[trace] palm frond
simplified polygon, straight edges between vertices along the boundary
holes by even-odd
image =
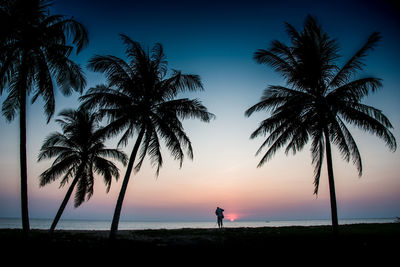
[[[292,151],[293,155],[295,155],[297,151],[301,151],[308,141],[309,139],[309,133],[310,121],[306,119],[301,121],[299,121],[296,128],[292,130],[293,132],[291,141],[290,141],[285,150],[286,155],[287,154],[291,151]]]
[[[147,128],[145,135],[145,139],[142,143],[142,145],[138,164],[134,167],[136,172],[140,171],[142,165],[145,157],[147,153],[149,155],[152,167],[156,167],[156,176],[158,177],[161,168],[163,164],[163,159],[161,151],[161,146],[159,138],[155,129],[150,125],[147,126],[151,128]]]
[[[36,92],[32,99],[33,104],[39,96],[42,96],[45,104],[44,105],[45,113],[47,116],[47,123],[49,123],[51,118],[54,114],[55,106],[55,100],[53,82],[50,71],[45,61],[46,57],[42,54],[37,61],[38,66],[36,67],[38,70],[35,80],[37,80],[37,84],[38,84]],[[38,52],[41,53],[40,49]]]
[[[128,159],[127,155],[121,151],[120,151],[116,149],[102,149],[97,151],[96,150],[96,154],[100,156],[105,157],[111,158],[117,160],[123,164],[125,166],[127,165]]]
[[[89,174],[85,168],[86,168],[85,164],[81,164],[78,168],[78,169],[75,175],[78,180],[77,184],[76,185],[74,199],[74,206],[75,208],[80,206],[85,200],[85,196],[90,192],[90,178],[88,174]]]
[[[54,133],[50,133],[45,139],[42,145],[42,148],[45,149],[56,145],[60,145],[68,147],[70,143],[69,144],[68,139],[64,134],[57,132],[52,132]]]
[[[88,109],[94,109],[98,107],[105,108],[113,108],[119,103],[123,104],[127,102],[127,96],[105,85],[97,85],[97,86],[88,90],[86,94],[80,97],[79,99],[82,103],[81,104],[82,107]]]
[[[358,127],[369,133],[373,134],[382,139],[390,150],[395,151],[397,147],[396,140],[394,136],[388,128],[392,128],[391,124],[387,125],[387,123],[391,123],[389,121],[382,113],[375,109],[368,109],[365,105],[360,107],[355,105],[342,105],[338,111],[340,115],[345,121]],[[374,112],[368,112],[372,110]]]
[[[57,84],[63,94],[67,96],[71,95],[72,91],[73,90],[81,94],[86,86],[87,82],[86,83],[86,78],[83,71],[81,67],[70,59],[67,58],[63,61],[56,62],[58,65],[55,72]]]
[[[266,111],[275,110],[280,107],[290,102],[300,103],[301,102],[308,102],[311,96],[307,93],[292,89],[281,86],[271,85],[266,89],[265,89],[260,101],[256,104],[249,108],[245,113],[246,116],[249,117],[255,112],[262,111]]]
[[[20,101],[19,92],[16,90],[14,90],[10,92],[7,97],[4,101],[2,105],[2,112],[7,121],[11,122],[15,117],[19,109],[20,105]]]
[[[283,61],[287,62],[288,64],[294,68],[296,68],[298,63],[293,52],[293,48],[289,47],[281,42],[277,40],[273,40],[271,45],[270,52],[278,56],[283,59]]]
[[[361,155],[359,151],[358,147],[350,132],[342,120],[338,116],[337,121],[342,131],[346,142],[350,152],[353,159],[353,164],[356,165],[360,178],[362,175],[362,164]]]
[[[63,28],[63,33],[64,31],[67,38],[72,38],[72,42],[75,46],[76,44],[77,49],[76,53],[79,54],[83,48],[85,48],[88,44],[89,43],[88,32],[84,25],[71,18],[69,19],[65,19],[61,21]]]
[[[209,122],[210,120],[215,118],[215,115],[207,111],[207,108],[197,99],[189,99],[186,98],[182,99],[176,99],[168,101],[161,103],[157,106],[157,113],[161,114],[171,112],[176,116],[181,119],[199,119],[204,122]]]
[[[12,63],[17,60],[18,56],[18,52],[14,49],[10,48],[6,49],[0,46],[0,63],[1,61],[0,68],[0,95],[2,95],[5,88],[7,84],[8,84],[12,81],[12,77],[14,77],[16,72],[16,66]]]
[[[131,127],[127,126],[126,129],[118,142],[117,147],[119,148],[127,145],[130,137],[131,138],[134,134],[133,127]],[[113,127],[109,135],[111,136],[115,131],[115,133],[124,128],[121,127]],[[124,125],[128,125],[126,122],[126,120],[122,120],[122,119],[118,121],[114,121],[108,125],[111,126],[109,127],[114,126],[118,123],[115,122],[120,122],[126,124]],[[129,125],[131,125],[130,123]]]
[[[157,131],[164,140],[166,146],[174,160],[178,160],[180,162],[180,166],[181,168],[183,163],[184,157],[184,153],[182,148],[181,143],[176,133],[177,133],[178,129],[176,128],[174,123],[170,123],[172,122],[167,118],[163,116],[159,117],[154,116],[153,118],[153,122],[156,126]],[[157,158],[158,157],[158,153],[156,153]]]
[[[71,178],[72,180],[76,171],[76,166],[75,166],[66,171],[64,176],[62,178],[60,182],[59,188],[61,188],[65,186],[65,184],[67,184]]]
[[[164,53],[163,47],[161,43],[157,43],[153,46],[152,50],[151,61],[154,62],[156,70],[157,68],[159,75],[159,76],[161,79],[166,75],[168,68],[168,61],[166,60],[166,56]]]
[[[312,137],[313,141],[311,146],[312,158],[312,163],[314,166],[314,194],[318,196],[318,194],[321,172],[322,167],[324,158],[325,144],[323,139],[323,135],[322,131],[317,131],[312,134],[314,136]]]
[[[167,96],[167,99],[171,99],[175,97],[178,93],[188,91],[193,91],[204,90],[203,85],[201,81],[200,76],[192,74],[182,74],[181,71],[176,70],[172,70],[172,74],[170,78],[166,79],[161,82],[161,87],[163,91],[163,95]]]
[[[277,113],[264,120],[260,123],[258,128],[251,134],[250,139],[254,139],[260,136],[265,136],[267,133],[272,132],[279,128],[282,129],[289,123],[289,119],[281,112],[282,113]]]
[[[134,169],[136,173],[140,171],[141,168],[145,158],[148,151],[148,149],[152,141],[153,135],[155,134],[155,130],[153,126],[154,125],[149,124],[151,125],[147,125],[147,130],[145,131],[144,138],[141,145],[139,155],[139,159]]]
[[[76,154],[75,151],[70,148],[66,147],[58,146],[52,146],[50,147],[42,147],[40,152],[38,156],[38,161],[40,161],[48,159],[55,157],[61,157],[55,160],[57,161],[57,162],[61,160],[62,162],[63,158],[68,157],[72,155]]]
[[[54,181],[59,178],[62,174],[67,173],[75,173],[76,165],[80,163],[79,162],[78,158],[74,156],[70,156],[72,157],[67,157],[55,164],[54,164],[40,175],[40,186],[44,186]]]
[[[177,127],[175,131],[175,133],[180,143],[182,148],[186,150],[186,154],[190,160],[193,160],[194,155],[193,150],[192,144],[189,138],[184,131],[183,128]]]
[[[286,78],[290,77],[294,71],[295,71],[293,67],[288,61],[276,54],[270,51],[264,49],[260,49],[255,52],[253,57],[256,61],[257,63],[261,64],[265,64],[270,66],[276,71],[280,73]]]
[[[349,101],[344,101],[342,102],[338,102],[342,105],[350,107],[355,109],[371,117],[376,119],[378,121],[384,126],[389,129],[392,129],[393,127],[389,119],[384,115],[382,111],[378,109],[368,105],[357,102]]]
[[[366,78],[363,78],[352,81],[342,85],[342,86],[338,87],[330,92],[327,96],[328,101],[332,100],[335,101],[347,100],[348,101],[356,102],[360,101],[363,97],[368,96],[369,92],[375,92],[378,88],[382,87],[381,79],[370,77]]]
[[[131,81],[133,77],[133,71],[129,65],[122,59],[115,56],[110,55],[104,56],[96,55],[90,59],[87,67],[91,70],[98,72],[104,73],[109,82],[109,87],[117,86],[118,87],[123,87],[127,85]]]
[[[329,87],[338,87],[345,83],[347,83],[356,72],[362,70],[365,65],[363,61],[368,52],[373,49],[382,37],[379,32],[373,32],[369,37],[365,44],[361,47],[337,73],[329,83]]]
[[[292,45],[295,47],[297,47],[299,44],[299,40],[301,39],[301,35],[296,29],[294,26],[286,22],[285,23],[286,32],[291,40]]]
[[[342,127],[338,124],[337,119],[335,120],[329,124],[330,127],[329,131],[329,135],[332,143],[335,144],[339,151],[345,161],[349,162],[351,155],[350,149],[347,142],[346,135],[342,132]]]
[[[262,152],[263,148],[268,145],[269,147],[267,151],[262,158],[259,163],[257,167],[261,167],[266,162],[272,158],[276,152],[288,142],[289,142],[291,138],[292,138],[294,133],[293,131],[296,127],[296,123],[294,122],[289,122],[284,124],[283,124],[278,127],[273,131],[271,133],[258,150],[256,154],[257,155]]]
[[[122,40],[126,47],[126,55],[130,58],[133,63],[142,62],[149,62],[148,57],[148,56],[143,49],[139,42],[133,41],[131,38],[124,34],[120,34],[120,36]]]
[[[94,160],[94,169],[96,173],[100,174],[103,178],[106,185],[106,192],[108,193],[110,189],[113,176],[117,181],[119,178],[119,170],[114,163],[110,161],[100,157],[96,157]]]

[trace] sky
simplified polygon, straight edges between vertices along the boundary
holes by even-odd
[[[214,210],[218,206],[224,208],[226,219],[252,220],[330,219],[329,192],[325,165],[322,171],[319,194],[314,196],[313,169],[309,144],[295,155],[279,152],[261,168],[256,168],[261,156],[254,155],[265,138],[249,139],[250,135],[269,114],[260,112],[247,119],[244,115],[245,110],[257,102],[267,85],[285,85],[285,81],[268,66],[257,64],[252,58],[256,49],[267,49],[272,41],[276,39],[290,45],[283,23],[288,22],[300,30],[308,13],[316,17],[325,31],[339,42],[342,57],[337,63],[342,66],[361,46],[372,32],[379,31],[384,37],[366,59],[366,66],[358,77],[375,76],[383,79],[383,88],[364,99],[365,103],[382,110],[392,122],[396,139],[400,143],[400,77],[399,73],[400,9],[393,1],[133,1],[115,0],[111,1],[57,0],[52,7],[51,13],[70,16],[87,26],[91,43],[78,55],[72,55],[72,59],[84,68],[88,82],[87,89],[105,82],[103,75],[86,70],[87,61],[93,56],[109,54],[124,58],[124,47],[119,36],[122,32],[150,49],[157,42],[162,43],[170,68],[201,76],[205,90],[180,96],[199,99],[217,118],[208,124],[190,120],[184,121],[184,127],[193,144],[194,161],[186,160],[181,168],[170,158],[167,149],[163,149],[164,164],[158,177],[147,160],[140,172],[131,176],[123,206],[121,220],[215,220]],[[334,168],[339,218],[380,218],[400,216],[400,151],[390,152],[381,139],[350,127],[361,153],[363,162],[363,176],[359,177],[355,166],[342,160],[337,150],[333,151]],[[59,181],[40,188],[38,176],[51,165],[52,161],[37,162],[37,156],[44,139],[49,133],[61,130],[53,120],[47,125],[41,101],[28,106],[28,183],[30,218],[54,218],[68,187],[59,188]],[[18,118],[9,124],[0,116],[0,217],[20,217],[19,146]],[[111,220],[122,179],[112,182],[109,194],[100,177],[95,180],[94,196],[76,209],[71,200],[61,218]],[[79,107],[78,93],[67,97],[56,91],[56,114],[66,108]],[[135,141],[133,138],[123,150],[129,155]],[[117,138],[107,141],[108,147],[115,147]],[[119,165],[122,178],[126,169]]]

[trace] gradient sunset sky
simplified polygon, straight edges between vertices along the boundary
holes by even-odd
[[[326,168],[323,169],[318,197],[313,194],[313,169],[309,144],[301,153],[287,155],[282,151],[260,169],[256,167],[260,159],[254,155],[264,139],[249,140],[250,135],[268,114],[260,112],[250,118],[244,117],[244,111],[257,102],[268,85],[285,85],[284,80],[268,66],[256,64],[252,57],[256,49],[267,49],[271,41],[277,39],[289,45],[284,25],[286,21],[301,30],[307,14],[316,16],[325,31],[341,45],[340,66],[358,50],[372,32],[379,31],[384,37],[366,59],[366,67],[359,77],[370,75],[383,78],[383,88],[363,101],[385,112],[393,124],[395,137],[400,143],[400,11],[393,1],[252,1],[138,1],[116,0],[111,1],[57,0],[51,9],[52,13],[70,16],[86,25],[90,39],[89,46],[73,59],[85,69],[89,88],[105,81],[103,76],[86,70],[87,61],[95,54],[110,54],[124,58],[124,47],[119,37],[122,32],[147,47],[159,42],[163,44],[170,68],[200,75],[205,88],[203,92],[187,94],[181,96],[200,99],[217,118],[208,124],[188,120],[183,123],[193,145],[194,161],[185,160],[182,168],[169,157],[167,149],[163,149],[165,162],[158,178],[147,161],[142,168],[141,172],[131,177],[120,220],[213,220],[216,206],[224,207],[227,218],[246,220],[313,219],[330,219],[329,195]],[[361,152],[363,163],[363,175],[360,179],[355,166],[342,160],[340,154],[334,149],[334,167],[339,218],[371,218],[400,216],[400,151],[390,152],[380,139],[356,129],[350,128]],[[59,181],[40,189],[38,177],[53,161],[36,162],[43,139],[51,132],[60,130],[53,120],[48,124],[43,114],[42,103],[38,102],[28,107],[28,193],[31,218],[53,218],[67,190],[67,186],[59,189]],[[18,118],[9,124],[0,116],[0,217],[20,217],[19,146]],[[102,179],[96,179],[94,196],[75,210],[71,201],[61,218],[78,219],[111,219],[122,179],[113,183],[107,195]],[[64,108],[78,108],[78,93],[67,98],[56,92],[56,115]],[[135,140],[131,141],[124,150],[129,155]],[[117,139],[108,141],[108,146],[115,146]],[[120,165],[122,178],[126,169]],[[4,94],[0,99],[2,103],[5,98]]]

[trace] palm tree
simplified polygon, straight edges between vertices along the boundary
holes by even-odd
[[[273,41],[269,50],[261,49],[254,53],[254,58],[258,63],[270,65],[286,79],[287,86],[271,85],[265,90],[260,102],[248,109],[245,114],[250,117],[254,112],[263,110],[271,112],[271,116],[262,121],[259,126],[251,135],[251,139],[271,133],[258,150],[256,155],[260,154],[265,147],[269,147],[257,166],[260,167],[274,155],[276,151],[282,147],[286,146],[285,153],[301,151],[307,142],[311,141],[312,162],[315,167],[314,172],[314,195],[318,193],[319,183],[324,156],[326,152],[333,232],[338,233],[338,222],[332,160],[331,143],[337,146],[344,160],[348,161],[351,159],[358,169],[359,176],[363,175],[361,156],[355,141],[345,123],[355,126],[384,140],[390,150],[395,151],[397,146],[395,138],[389,130],[393,127],[387,117],[379,110],[371,106],[361,103],[362,98],[375,91],[382,86],[381,79],[375,77],[355,78],[356,73],[362,70],[364,65],[363,60],[369,51],[373,49],[381,37],[379,33],[372,33],[366,42],[342,67],[337,65],[339,47],[336,40],[329,38],[313,16],[307,16],[303,32],[298,32],[291,24],[286,24],[286,29],[293,46],[288,46],[277,40]]]
[[[189,118],[197,118],[207,123],[215,116],[208,112],[198,99],[191,100],[186,98],[176,99],[177,94],[184,91],[194,91],[204,89],[198,75],[184,74],[174,69],[170,77],[166,78],[168,68],[166,58],[161,44],[155,44],[150,53],[142,48],[140,44],[121,34],[123,42],[126,46],[126,54],[130,61],[126,62],[122,59],[111,55],[103,56],[96,56],[91,59],[88,67],[95,71],[105,73],[108,84],[89,89],[88,93],[81,98],[84,107],[91,108],[99,107],[99,113],[109,118],[109,125],[106,127],[109,135],[123,134],[117,146],[126,145],[129,139],[137,133],[137,138],[131,154],[114,213],[110,234],[110,239],[115,238],[124,197],[137,154],[139,151],[139,159],[134,170],[139,171],[146,155],[150,157],[152,165],[156,167],[157,176],[163,163],[160,147],[163,139],[174,160],[179,160],[181,167],[186,154],[192,160],[193,152],[191,143],[184,130],[181,120]]]
[[[48,123],[55,112],[54,84],[58,86],[64,95],[69,95],[73,90],[81,92],[86,83],[80,67],[68,58],[75,45],[78,54],[88,43],[87,33],[83,25],[70,18],[58,15],[49,15],[50,2],[46,0],[8,0],[1,1],[0,8],[0,57],[0,95],[5,91],[9,94],[2,106],[2,112],[8,121],[12,121],[19,112],[20,134],[21,205],[23,230],[26,235],[29,231],[28,199],[27,186],[26,133],[26,115],[28,96],[32,95],[32,104],[40,95],[44,101],[44,107]],[[71,38],[71,45],[66,42]]]
[[[49,135],[45,140],[41,148],[38,160],[39,161],[56,157],[51,167],[40,175],[40,186],[44,186],[54,181],[62,176],[60,188],[73,179],[63,201],[51,226],[50,233],[53,232],[69,200],[72,193],[76,186],[74,205],[76,207],[80,206],[85,200],[89,200],[93,194],[94,178],[94,173],[103,176],[108,192],[110,188],[113,177],[119,179],[119,171],[113,162],[106,159],[106,157],[112,158],[121,162],[126,166],[127,156],[117,149],[107,149],[104,144],[105,138],[103,128],[99,128],[99,116],[90,113],[86,110],[80,109],[76,111],[68,109],[63,111],[59,114],[62,118],[56,120],[62,128],[63,133],[56,132]]]

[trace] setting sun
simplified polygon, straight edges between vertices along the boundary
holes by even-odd
[[[227,220],[231,221],[232,222],[233,222],[238,219],[238,215],[236,214],[227,214],[226,216]]]

